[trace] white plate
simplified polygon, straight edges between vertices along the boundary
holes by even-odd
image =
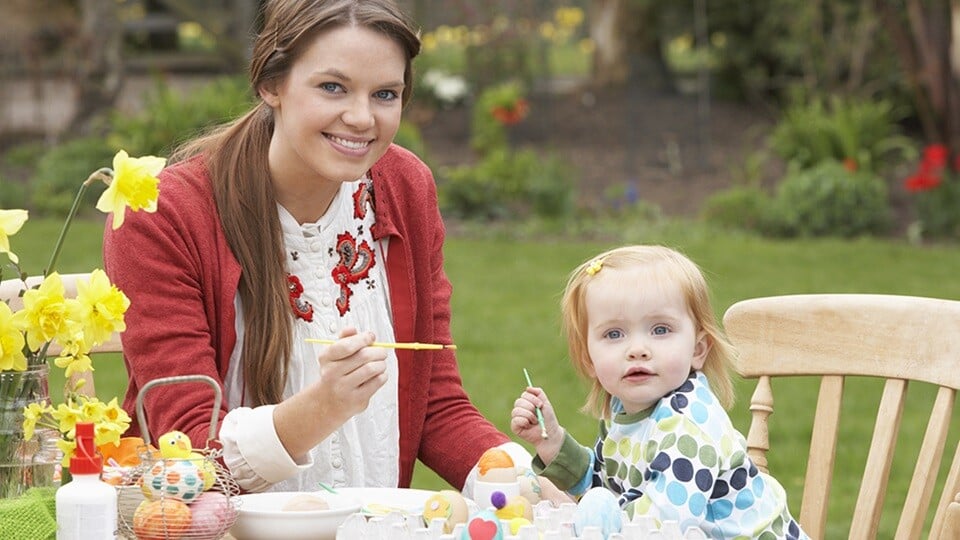
[[[369,487],[357,488],[340,487],[336,488],[338,494],[351,497],[359,501],[368,515],[382,515],[388,513],[392,510],[407,514],[421,514],[426,500],[438,492],[426,490],[395,488],[379,488]]]
[[[328,510],[308,511],[283,511],[282,508],[291,498],[303,494],[299,492],[269,492],[240,495],[239,517],[229,533],[237,540],[334,540],[338,526],[350,515],[360,510],[362,503],[354,495],[343,493],[314,492],[309,494],[326,500],[330,507]]]

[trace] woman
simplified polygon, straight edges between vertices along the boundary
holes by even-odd
[[[132,299],[122,345],[130,380],[124,406],[132,411],[138,391],[150,380],[171,375],[204,374],[221,382],[224,394],[219,432],[225,463],[244,490],[314,490],[319,480],[333,485],[408,487],[417,458],[457,488],[476,476],[475,465],[484,450],[502,445],[524,466],[530,456],[482,417],[466,396],[452,350],[426,351],[395,350],[369,346],[375,341],[451,343],[449,301],[452,288],[442,269],[444,232],[431,171],[412,153],[391,144],[412,89],[411,63],[421,47],[416,32],[391,0],[270,0],[265,5],[263,30],[254,43],[249,78],[260,101],[245,116],[180,148],[162,174],[157,213],[129,215],[124,228],[105,232],[104,257],[108,275]],[[145,396],[146,419],[153,437],[174,429],[187,433],[196,447],[205,445],[213,410],[213,396],[201,385],[156,386]],[[308,338],[337,340],[329,347],[306,342]]]

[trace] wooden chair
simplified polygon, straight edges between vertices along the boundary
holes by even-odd
[[[750,405],[752,419],[747,439],[750,454],[758,467],[767,471],[768,418],[774,411],[771,377],[808,375],[821,377],[799,518],[802,528],[815,539],[824,538],[845,379],[854,376],[878,377],[885,381],[849,534],[850,539],[875,539],[877,533],[909,381],[922,381],[938,387],[908,492],[899,518],[896,539],[919,539],[934,490],[960,382],[960,301],[889,295],[849,294],[812,294],[748,299],[730,306],[724,317],[725,329],[739,353],[736,369],[745,378],[759,378]],[[960,539],[960,449],[958,445],[936,509],[929,538]]]
[[[24,282],[19,279],[0,280],[0,301],[7,302],[14,312],[23,307],[21,291],[25,290]],[[74,274],[61,274],[66,298],[75,297],[77,292],[77,283],[78,279],[89,280],[89,273],[76,273]],[[114,332],[109,340],[91,350],[91,354],[110,353],[122,353],[122,348],[119,334]],[[86,381],[78,393],[90,396],[95,396],[95,389],[93,373],[87,372],[80,374],[76,374],[68,381],[72,385],[81,379]],[[26,287],[32,287],[38,285],[42,280],[42,276],[29,276],[26,281]],[[52,357],[57,355],[61,348],[52,342],[47,352]]]

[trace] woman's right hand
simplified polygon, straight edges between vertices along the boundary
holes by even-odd
[[[273,412],[274,426],[281,441],[290,456],[295,457],[302,456],[335,431],[353,416],[366,409],[373,394],[385,384],[387,379],[386,368],[387,350],[370,346],[376,337],[370,332],[359,333],[352,327],[341,331],[336,342],[323,348],[318,357],[320,368],[320,379],[305,389],[277,405]]]
[[[320,379],[317,386],[313,391],[327,413],[340,420],[341,424],[367,408],[370,398],[387,382],[386,367],[387,349],[369,347],[375,340],[374,334],[370,332],[359,333],[353,328],[346,328],[340,332],[338,340],[321,351],[318,358],[320,366]]]

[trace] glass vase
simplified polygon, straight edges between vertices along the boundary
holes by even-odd
[[[49,402],[48,381],[49,368],[45,363],[37,366],[31,366],[25,371],[0,371],[0,498],[9,498],[21,495],[29,488],[55,486],[59,485],[61,454],[56,444],[60,435],[56,430],[38,427],[30,439],[25,438],[23,430],[24,408],[33,403]]]

